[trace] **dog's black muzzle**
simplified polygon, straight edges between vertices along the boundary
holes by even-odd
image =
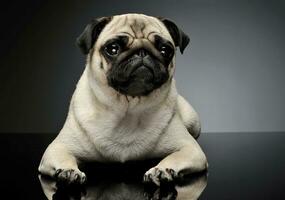
[[[121,93],[126,95],[135,96],[144,96],[149,94],[155,89],[159,88],[162,84],[166,82],[169,76],[167,66],[160,60],[153,55],[148,51],[144,49],[140,49],[128,56],[119,63],[114,63],[107,75],[108,79],[108,84],[115,89]]]

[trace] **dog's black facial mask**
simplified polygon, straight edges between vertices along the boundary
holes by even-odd
[[[154,42],[153,46],[149,47],[145,46],[136,47],[129,49],[127,46],[128,40],[128,36],[120,36],[106,42],[101,49],[101,54],[104,56],[111,67],[107,74],[108,84],[116,90],[125,95],[134,96],[143,96],[147,95],[158,88],[168,80],[169,76],[168,67],[174,55],[174,47],[170,42],[157,35]]]

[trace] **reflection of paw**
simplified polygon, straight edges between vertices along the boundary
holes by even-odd
[[[144,195],[145,199],[150,200],[175,200],[177,196],[177,192],[174,186],[175,185],[172,185],[169,187],[165,186],[156,188],[156,190],[149,191],[145,191]]]
[[[53,200],[83,200],[87,199],[86,194],[86,189],[83,185],[79,185],[72,184],[68,185],[64,185],[66,186],[60,185],[62,186],[57,186],[56,192],[53,194],[52,199]]]
[[[152,182],[159,186],[162,184],[160,183],[168,183],[173,181],[178,177],[178,173],[174,170],[170,168],[165,168],[153,167],[145,173],[143,181],[147,183],[150,182]]]
[[[54,175],[55,179],[60,182],[68,184],[84,184],[86,181],[86,177],[85,173],[81,172],[80,170],[70,169],[57,169]]]
[[[158,200],[162,200],[160,199],[167,200],[175,200],[177,196],[177,192],[173,187],[173,190],[165,190],[162,188],[158,188],[151,199]]]

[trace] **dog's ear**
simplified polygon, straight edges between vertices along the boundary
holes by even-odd
[[[105,26],[111,21],[112,17],[103,17],[101,18],[93,19],[85,28],[84,30],[78,38],[77,37],[76,43],[78,47],[79,47],[83,54],[88,54],[90,50],[94,45],[99,35]]]
[[[190,40],[189,36],[182,31],[174,22],[166,18],[160,17],[157,18],[165,25],[165,26],[168,30],[171,36],[174,41],[176,47],[179,46],[180,51],[183,55],[183,52],[187,45],[189,44]]]

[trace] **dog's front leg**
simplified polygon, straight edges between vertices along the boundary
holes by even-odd
[[[54,142],[50,144],[48,148],[46,150],[43,156],[38,169],[41,174],[47,175],[52,177],[59,181],[67,183],[77,183],[82,184],[86,182],[86,175],[78,169],[78,164],[76,159],[66,147],[64,144],[57,141],[54,141]]]
[[[206,157],[201,148],[196,146],[189,145],[182,148],[178,151],[171,154],[166,157],[156,166],[147,171],[144,176],[144,182],[152,182],[159,186],[163,181],[164,183],[173,181],[178,178],[183,178],[183,176],[188,174],[202,171],[207,169],[208,166]]]

